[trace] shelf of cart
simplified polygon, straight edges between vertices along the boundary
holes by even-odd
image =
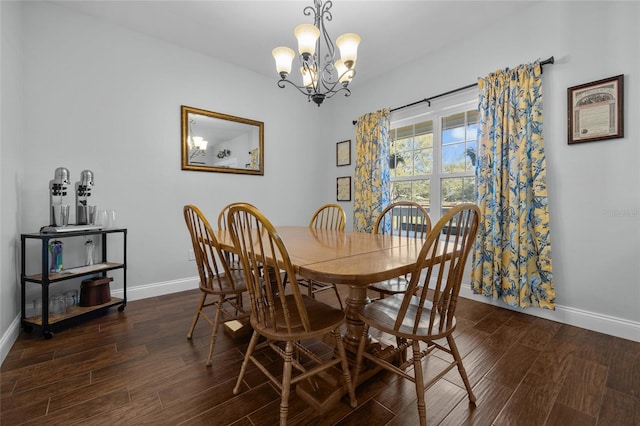
[[[49,323],[50,325],[81,315],[101,309],[110,307],[121,304],[122,304],[124,299],[112,297],[108,303],[88,307],[76,306],[67,307],[66,313],[62,314],[49,314]],[[42,317],[39,316],[32,317],[23,319],[23,323],[31,324],[37,326],[42,326]]]
[[[64,269],[60,272],[50,272],[48,275],[49,282],[53,282],[61,280],[65,280],[77,276],[89,275],[94,273],[117,269],[125,267],[123,263],[103,262],[103,263],[66,269]],[[33,275],[25,276],[25,280],[32,282],[42,282],[43,279],[42,274],[37,274]]]

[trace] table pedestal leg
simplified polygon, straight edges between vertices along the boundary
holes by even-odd
[[[367,291],[366,287],[358,286],[350,286],[349,293],[346,303],[346,332],[344,338],[345,346],[346,350],[356,354],[360,340],[362,337],[363,323],[359,317],[359,313],[364,306],[369,302],[367,296]],[[371,337],[367,336],[369,344],[371,341]]]
[[[299,396],[319,412],[324,412],[336,406],[347,391],[342,381],[341,373],[338,368],[328,371],[326,375],[321,374],[313,387],[309,381],[302,381],[296,386],[296,391]],[[369,302],[366,287],[360,286],[350,286],[349,295],[346,301],[346,330],[343,340],[350,363],[353,368],[364,325],[359,316],[360,310]],[[372,377],[380,371],[381,367],[363,362],[363,367],[358,377],[358,382],[356,386]],[[367,339],[368,351],[374,350],[379,354],[392,353],[392,347],[382,348],[381,344],[368,335]],[[336,343],[325,340],[326,344],[334,345]]]

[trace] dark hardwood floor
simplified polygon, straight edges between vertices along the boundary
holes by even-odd
[[[63,425],[81,424],[102,425],[178,424],[227,425],[277,425],[280,395],[260,371],[253,368],[248,372],[241,393],[235,397],[232,391],[249,338],[233,340],[224,333],[219,334],[211,369],[205,366],[210,329],[201,319],[191,342],[186,335],[200,292],[196,290],[130,302],[123,314],[114,309],[106,315],[58,333],[50,340],[22,332],[2,365],[0,383],[0,424]],[[477,407],[470,406],[457,370],[451,371],[426,391],[428,423],[434,425],[640,425],[640,343],[625,340],[460,298],[456,338],[477,399]],[[346,399],[326,414],[317,414],[293,392],[290,400],[289,423],[296,425],[412,425],[418,422],[413,384],[383,371],[357,388],[358,407],[351,410]],[[425,361],[427,376],[442,362],[436,355]],[[280,371],[280,361],[273,359],[273,371]],[[332,295],[326,292],[319,297],[331,300]]]

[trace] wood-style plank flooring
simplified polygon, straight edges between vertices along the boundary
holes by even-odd
[[[192,342],[186,336],[200,293],[194,290],[130,302],[123,313],[112,310],[106,315],[57,333],[51,341],[22,332],[2,365],[0,380],[0,424],[5,425],[140,425],[144,424],[163,425],[272,425],[278,422],[280,397],[277,391],[255,367],[248,371],[241,394],[234,396],[232,391],[249,338],[233,340],[224,333],[219,334],[211,369],[206,367],[210,327],[204,320],[199,321]],[[477,406],[470,405],[457,370],[451,371],[426,391],[428,423],[434,425],[640,425],[640,343],[561,324],[461,298],[458,309],[456,339],[477,398]],[[335,409],[321,415],[312,410],[293,392],[290,399],[289,424],[297,425],[415,425],[418,420],[413,384],[383,371],[357,388],[358,408],[351,409],[345,397]],[[425,362],[427,377],[442,361],[435,355]],[[320,297],[329,301],[335,296],[325,291]],[[280,371],[280,361],[273,359],[273,371]]]

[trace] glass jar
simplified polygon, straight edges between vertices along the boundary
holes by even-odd
[[[93,265],[95,262],[95,246],[93,240],[90,239],[85,242],[86,260],[85,264],[88,265]]]

